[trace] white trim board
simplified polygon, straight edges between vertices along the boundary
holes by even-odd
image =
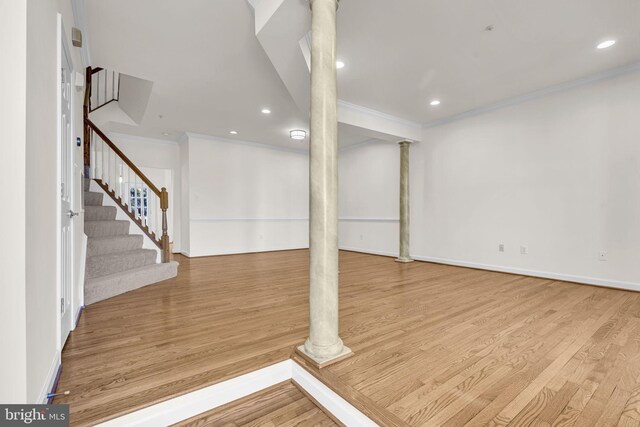
[[[48,372],[44,383],[39,396],[39,404],[46,404],[48,401],[48,397],[49,392],[54,392],[53,388],[55,384],[58,372],[60,368],[61,364],[61,356],[59,351],[56,351],[56,353]]]
[[[574,275],[518,268],[503,266],[485,264],[473,262],[418,255],[410,255],[414,260],[455,266],[521,275],[589,285],[640,292],[640,283],[628,282]],[[392,257],[397,257],[399,253],[395,252],[378,251],[360,248],[341,246],[340,250]]]
[[[277,151],[281,151],[295,153],[307,156],[309,152],[308,144],[303,148],[292,148],[281,146],[272,145],[267,143],[252,141],[237,139],[231,139],[209,135],[190,132],[185,132],[185,134],[188,139],[192,138],[230,144],[241,145]]]
[[[309,249],[308,245],[301,247],[287,247],[273,248],[275,247],[260,249],[250,248],[230,250],[226,251],[218,252],[205,252],[181,251],[180,253],[190,258],[196,258],[218,256],[248,254],[264,253],[271,252],[278,252],[296,250]]]
[[[344,218],[339,218],[339,222],[362,222],[385,223],[399,223],[400,221],[399,219],[395,218],[375,218],[353,217],[342,217]]]
[[[295,362],[289,359],[269,366],[213,385],[145,408],[108,421],[98,425],[103,427],[123,426],[150,427],[171,425],[219,407],[255,393],[285,381],[293,379],[310,395],[335,417],[347,426],[376,426],[378,425],[323,384]]]
[[[416,260],[435,263],[486,270],[528,276],[544,278],[574,283],[598,286],[640,292],[640,283],[628,282],[582,276],[518,268],[485,264],[479,263],[424,256],[416,255],[411,257]]]
[[[423,125],[423,129],[427,129],[447,124],[496,110],[524,103],[583,86],[611,79],[640,71],[640,62],[636,62],[622,67],[607,70],[584,78],[570,81],[525,94],[482,106],[446,117]]]

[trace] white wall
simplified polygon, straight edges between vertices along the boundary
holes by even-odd
[[[189,234],[188,245],[183,245],[183,251],[190,256],[199,256],[292,249],[308,247],[308,157],[305,152],[289,151],[261,144],[252,144],[194,135],[190,135],[182,154],[188,158],[188,176],[189,192],[188,196]]]
[[[3,225],[3,243],[0,247],[0,256],[2,267],[0,278],[0,338],[3,344],[0,354],[0,403],[18,403],[27,401],[26,326],[25,230],[26,226],[25,182],[26,170],[25,156],[26,148],[26,86],[27,6],[23,0],[5,0],[0,3],[0,48],[5,66],[0,67],[0,81],[12,83],[3,85],[3,99],[0,103],[0,158],[2,162],[0,169],[0,177],[4,183],[12,183],[4,186],[4,197],[11,202],[11,206],[0,209],[0,221]]]
[[[180,207],[180,220],[179,224],[181,240],[181,252],[188,255],[190,246],[190,211],[189,206],[190,198],[189,161],[189,139],[185,134],[179,143],[180,178],[180,203],[176,205]]]
[[[379,141],[344,149],[339,154],[339,243],[341,248],[360,251],[369,251],[387,253],[394,253],[398,251],[399,216],[399,172],[400,152],[398,144]]]
[[[162,187],[161,180],[153,179],[152,175],[157,175],[159,169],[171,171],[172,188],[168,188],[170,200],[170,206],[168,211],[169,229],[169,235],[174,244],[174,252],[181,252],[181,226],[175,226],[181,224],[181,192],[182,188],[181,181],[180,148],[178,143],[163,140],[126,135],[118,133],[109,133],[109,137],[124,154],[136,164],[149,178],[155,185]]]
[[[70,3],[66,0],[48,1],[31,0],[27,2],[11,0],[0,5],[0,49],[7,64],[0,73],[5,83],[1,114],[3,121],[1,128],[2,174],[9,174],[5,178],[11,209],[3,209],[2,218],[5,225],[5,240],[2,251],[3,268],[0,304],[3,350],[0,354],[1,375],[0,402],[41,402],[58,368],[60,350],[57,337],[59,301],[57,295],[57,269],[56,256],[58,247],[56,235],[58,227],[57,150],[57,104],[58,83],[57,27],[58,13],[62,13],[68,37],[73,23]],[[77,68],[82,68],[76,52],[71,52]],[[76,103],[75,118],[81,111],[81,105]],[[77,134],[78,124],[73,129]]]
[[[424,130],[423,141],[411,147],[411,194],[412,212],[411,253],[417,258],[601,284],[640,289],[640,219],[640,76],[638,72],[565,91],[517,105]],[[342,175],[342,212],[351,212],[358,204],[345,205],[345,198],[356,195],[355,184],[343,181],[360,181],[372,179],[374,173],[367,162]],[[367,251],[397,254],[397,235],[389,235],[385,242],[375,241],[366,246]],[[376,196],[385,199],[396,208],[397,181],[385,186],[381,181]],[[375,147],[363,146],[342,155],[343,165],[354,155],[385,157]],[[388,162],[380,161],[378,172],[389,176],[397,171],[397,158],[389,156]],[[373,198],[366,216],[385,216],[386,207]],[[342,245],[352,245],[354,237],[341,235]],[[371,226],[359,232],[374,235],[380,231]],[[606,251],[608,261],[599,261],[599,251]],[[528,246],[528,255],[520,255],[520,245]],[[505,253],[498,252],[499,243],[505,244]]]

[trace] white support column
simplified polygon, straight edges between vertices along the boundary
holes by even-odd
[[[338,152],[337,129],[337,85],[336,62],[336,16],[339,0],[311,0],[312,16],[311,93],[310,196],[310,328],[309,337],[303,346],[297,347],[300,353],[320,366],[326,365],[348,356],[351,352],[342,342],[338,334],[339,317],[338,242]]]
[[[409,174],[409,152],[411,141],[403,141],[399,143],[401,156],[400,157],[400,196],[399,200],[400,214],[399,250],[399,256],[396,262],[407,263],[414,261],[410,256],[410,217]]]

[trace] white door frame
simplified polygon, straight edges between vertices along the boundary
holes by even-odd
[[[59,353],[64,345],[62,341],[62,315],[60,306],[62,297],[62,282],[61,278],[62,266],[61,241],[62,243],[61,226],[62,217],[61,212],[62,206],[60,192],[62,181],[62,134],[61,123],[62,119],[61,108],[62,99],[61,92],[62,80],[61,71],[65,54],[71,68],[70,73],[71,83],[70,88],[74,88],[74,66],[66,38],[62,15],[58,12],[57,17],[57,58],[56,81],[57,101],[56,110],[57,120],[56,127],[57,131],[56,140],[57,163],[56,174],[56,203],[57,207],[56,222],[56,295],[55,308],[57,315],[56,330],[57,328],[56,340]],[[70,203],[73,208],[75,204],[75,197],[76,179],[73,164],[73,147],[71,147],[71,161],[66,163],[70,169],[70,181],[68,186],[70,190]],[[71,240],[71,294],[73,299],[74,290],[76,285],[74,272],[75,266],[74,258],[75,250],[74,245],[73,224],[70,228]],[[71,89],[70,94],[71,111],[70,118],[71,139],[73,139],[74,127],[74,120],[73,113],[74,107],[73,92]],[[69,322],[69,330],[73,330],[73,310],[70,309]],[[74,306],[71,299],[71,308]]]

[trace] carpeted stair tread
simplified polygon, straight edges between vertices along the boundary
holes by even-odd
[[[89,279],[108,275],[141,267],[147,265],[155,264],[157,257],[157,251],[150,249],[138,249],[134,250],[96,256],[87,257],[86,268],[86,278]]]
[[[93,206],[89,205],[85,207],[85,220],[89,221],[102,220],[116,220],[117,208],[114,206]]]
[[[87,250],[87,257],[103,255],[134,250],[142,248],[144,239],[143,235],[131,234],[123,235],[99,237],[91,237],[88,239]]]
[[[85,304],[91,304],[139,288],[177,276],[178,262],[157,263],[159,251],[153,249],[143,249],[144,239],[143,234],[129,234],[130,230],[137,228],[128,220],[116,220],[118,207],[112,205],[110,196],[100,191],[91,191],[91,180],[85,179],[83,183],[84,187],[85,217],[85,234],[88,236],[84,291]],[[108,206],[103,206],[104,200],[109,200]]]
[[[97,192],[85,191],[84,194],[84,199],[85,207],[88,206],[101,206],[103,202],[103,199],[104,193]]]
[[[125,235],[129,233],[130,225],[129,221],[125,220],[108,220],[106,221],[85,221],[85,234],[89,237],[100,237],[121,235]]]
[[[154,264],[105,276],[85,280],[85,289],[84,296],[86,305],[90,304],[161,281],[175,277],[177,274],[178,263],[174,261],[167,263]]]

